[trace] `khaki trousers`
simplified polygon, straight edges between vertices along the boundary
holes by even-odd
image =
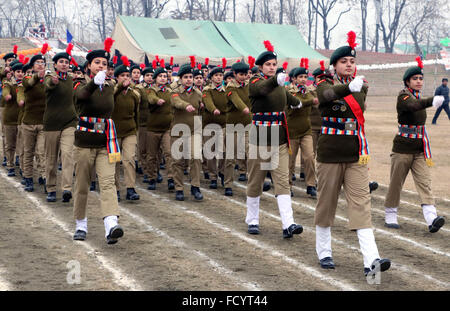
[[[317,150],[317,145],[319,137],[321,133],[321,130],[314,130],[313,128],[312,133],[313,145],[314,157],[315,158],[316,158]]]
[[[385,207],[395,208],[399,206],[400,200],[400,196],[404,183],[409,171],[411,171],[416,188],[421,200],[421,204],[431,205],[435,204],[431,188],[431,180],[430,167],[427,166],[423,153],[411,154],[391,153],[391,163],[390,182],[388,191],[385,202]]]
[[[7,168],[12,170],[15,166],[15,158],[16,146],[18,130],[17,125],[4,125],[3,131],[4,129],[5,143],[5,155],[7,159]]]
[[[73,150],[75,127],[69,127],[61,131],[44,131],[45,141],[46,174],[46,186],[48,192],[56,192],[58,161],[59,150],[61,152],[62,176],[61,185],[63,191],[72,191],[74,165],[73,158]]]
[[[306,135],[302,137],[297,139],[292,139],[290,140],[292,152],[292,155],[289,156],[289,176],[295,173],[295,167],[298,151],[300,147],[301,153],[302,167],[304,164],[304,170],[306,181],[306,186],[316,186],[315,166],[315,162],[313,146],[313,140],[312,135]],[[289,178],[290,185],[292,185],[292,178]]]
[[[166,162],[167,175],[168,179],[173,178],[172,171],[171,146],[170,132],[169,130],[165,132],[159,132],[147,131],[147,161],[148,175],[149,179],[156,179],[159,168],[160,163],[159,159],[160,159],[159,155],[161,149]]]
[[[318,189],[318,199],[315,214],[315,225],[322,227],[331,227],[334,222],[338,199],[341,188],[343,185],[347,204],[347,212],[349,220],[348,228],[351,230],[363,229],[372,227],[371,216],[371,205],[369,187],[368,188],[369,180],[368,169],[366,165],[361,165],[357,163],[327,163],[317,162]]]
[[[122,164],[124,171],[124,179],[126,188],[135,188],[136,174],[136,168],[135,161],[136,153],[137,135],[132,135],[125,137],[121,138],[117,138],[121,153]],[[120,162],[116,162],[115,167],[115,185],[118,191],[120,187]]]
[[[119,216],[119,212],[116,188],[114,180],[115,168],[115,163],[109,163],[108,155],[106,147],[102,148],[82,148],[74,146],[73,153],[75,168],[74,203],[74,219],[79,220],[86,219],[86,209],[90,183],[92,179],[91,172],[93,167],[95,167],[99,182],[100,196],[100,201],[101,217],[112,216]]]
[[[36,157],[37,169],[40,177],[45,177],[45,153],[44,149],[45,141],[43,129],[43,125],[29,125],[23,124],[22,126],[24,146],[24,178],[33,178],[33,163],[34,157]]]
[[[217,180],[218,178],[219,173],[224,173],[225,163],[225,132],[226,132],[225,128],[222,128],[222,136],[223,152],[220,152],[221,156],[218,156],[211,159],[207,159],[206,161],[207,165],[207,169],[209,173],[210,177],[210,180]],[[217,139],[217,144],[212,148],[211,152],[216,152],[216,150],[220,147],[217,145],[219,142],[220,138]],[[204,141],[208,141],[213,136],[208,136],[204,137]],[[217,136],[220,133],[216,133]]]
[[[22,125],[18,125],[18,131],[16,145],[16,155],[19,156],[19,160],[20,170],[24,171],[24,149],[23,134]]]
[[[185,138],[174,136],[171,137],[171,146],[172,168],[173,177],[176,191],[184,191],[184,172],[185,166],[187,161],[189,161],[190,175],[191,181],[191,185],[195,187],[200,187],[200,174],[202,159],[202,152],[201,154],[202,146],[202,139],[201,134],[195,134]],[[185,157],[179,158],[172,153],[175,149],[178,151],[183,152]],[[184,142],[182,146],[178,150],[179,144],[182,140]],[[186,146],[189,148],[184,152],[184,147]]]
[[[148,169],[147,164],[148,160],[147,159],[148,155],[147,136],[147,132],[148,132],[146,127],[140,127],[138,128],[137,137],[138,142],[137,147],[137,160],[139,165],[145,173]]]
[[[233,158],[230,159],[226,158],[225,163],[225,173],[224,171],[225,179],[225,188],[231,188],[233,184],[234,178],[234,167],[237,162],[239,166],[239,174],[245,174],[247,166],[246,161],[248,157],[248,147],[249,149],[248,140],[248,133],[246,130],[245,136],[241,137],[238,136],[238,133],[234,132],[234,145]],[[244,159],[238,159],[238,149],[243,146],[245,147],[244,154]],[[239,157],[243,157],[240,154]]]
[[[287,144],[280,145],[279,147],[263,146],[256,146],[249,143],[249,158],[247,162],[248,172],[247,197],[259,197],[262,193],[263,184],[268,171],[270,171],[274,183],[275,195],[290,195],[289,176],[289,153]],[[263,159],[261,155],[265,153],[265,151],[270,152],[272,155],[267,159]]]

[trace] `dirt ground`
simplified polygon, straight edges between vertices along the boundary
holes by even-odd
[[[233,198],[225,197],[221,186],[216,190],[209,189],[207,180],[202,180],[203,202],[195,202],[189,192],[188,177],[186,177],[185,202],[174,201],[175,194],[167,191],[166,170],[161,171],[165,180],[153,191],[149,191],[139,175],[137,189],[141,197],[140,201],[120,203],[120,222],[126,234],[116,245],[106,245],[103,223],[99,216],[99,192],[90,192],[88,214],[89,231],[86,242],[72,241],[74,227],[72,203],[60,203],[61,192],[57,191],[58,203],[46,203],[42,186],[35,185],[36,192],[30,193],[23,192],[19,177],[8,178],[3,167],[0,171],[0,290],[152,290],[156,291],[177,290],[274,290],[278,291],[333,290],[449,290],[450,232],[448,224],[435,234],[428,233],[411,177],[406,183],[403,194],[399,214],[400,230],[384,228],[383,204],[386,188],[382,186],[372,195],[372,218],[380,255],[392,259],[392,268],[381,275],[380,284],[368,284],[363,274],[363,263],[356,234],[347,229],[346,202],[341,200],[333,230],[333,255],[336,265],[336,270],[322,270],[318,264],[315,246],[314,210],[316,201],[306,196],[304,183],[297,180],[294,189],[293,208],[295,221],[304,226],[304,233],[289,240],[283,239],[278,209],[272,190],[262,195],[260,220],[261,234],[257,236],[248,235],[245,220],[245,183],[235,182]],[[386,186],[389,182],[389,154],[396,129],[395,98],[369,98],[369,108],[366,114],[368,139],[372,157],[370,168],[371,178]],[[448,219],[450,213],[449,188],[450,184],[449,145],[450,122],[442,115],[437,126],[428,126],[436,166],[432,168],[433,186],[439,213]],[[74,277],[73,263],[79,264],[79,279]],[[434,111],[429,108],[429,120]],[[122,198],[126,189],[121,188]]]

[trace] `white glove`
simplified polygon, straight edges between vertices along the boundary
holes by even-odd
[[[444,100],[444,96],[438,95],[436,96],[434,96],[432,104],[436,109],[440,107],[443,103],[445,99]]]
[[[300,109],[302,107],[302,103],[301,100],[297,106],[292,106],[291,104],[291,108],[294,109]]]
[[[96,76],[94,78],[94,83],[99,86],[104,84],[106,77],[106,70],[98,72]]]
[[[280,86],[284,86],[286,81],[287,81],[288,75],[285,73],[282,72],[277,75],[277,82],[279,85]]]
[[[353,81],[352,80],[349,84],[349,88],[352,93],[359,92],[360,92],[364,83],[364,76],[356,76]]]

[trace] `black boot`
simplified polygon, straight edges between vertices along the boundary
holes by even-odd
[[[303,232],[303,228],[301,225],[295,224],[293,224],[288,227],[288,228],[283,230],[283,238],[292,238],[293,236],[293,234],[300,234]]]
[[[20,165],[20,161],[19,156],[16,156],[15,165],[15,166],[19,167]]]
[[[307,195],[308,193],[311,197],[312,198],[317,198],[317,191],[315,187],[313,186],[307,186]]]
[[[217,189],[217,180],[211,180],[209,188],[212,189]]]
[[[240,174],[239,179],[238,180],[242,182],[247,180],[247,178],[246,174]]]
[[[188,173],[187,169],[184,169],[184,175],[188,175]]]
[[[159,172],[158,170],[157,176],[157,180],[156,178],[157,183],[161,183],[163,181],[163,177],[162,176]]]
[[[48,203],[49,202],[56,202],[56,192],[49,192],[46,199]]]
[[[220,173],[218,174],[220,179],[221,179],[221,184],[223,188],[224,186],[224,180],[225,178],[223,173]]]
[[[143,181],[143,183],[149,183],[148,175],[144,174]]]
[[[25,178],[25,186],[24,190],[28,192],[33,192],[34,190],[33,178]]]
[[[304,173],[300,173],[300,179],[301,181],[305,181],[305,174]]]
[[[296,181],[296,176],[294,172],[292,175],[292,181]]]
[[[377,189],[378,187],[378,183],[375,181],[371,182],[369,182],[369,186],[370,192],[371,193]]]
[[[209,178],[209,173],[205,172],[207,173],[204,173],[204,179],[209,180],[210,176]]]
[[[59,163],[58,168],[59,171],[62,171],[62,163]]]
[[[139,200],[140,198],[140,197],[136,192],[134,188],[127,188],[126,200]]]
[[[7,164],[7,160],[5,156],[3,160],[2,166],[6,166]]]
[[[184,201],[184,192],[182,191],[176,191],[176,197],[175,199],[179,201]]]
[[[90,191],[95,191],[96,189],[96,182],[94,181],[91,182]]]
[[[65,203],[70,202],[70,200],[72,197],[72,193],[70,191],[66,190],[64,190],[62,196],[63,200],[61,201]]]
[[[13,177],[16,176],[15,171],[15,169],[13,168],[9,169],[8,168],[8,172],[7,176],[9,177]]]
[[[271,183],[267,181],[265,181],[263,185],[263,191],[265,192],[270,190],[271,188]]]
[[[44,178],[43,177],[39,177],[38,181],[39,185],[45,185],[46,182]]]
[[[175,188],[174,181],[171,177],[169,180],[168,178],[168,189],[169,191],[173,191]]]
[[[225,188],[225,196],[233,196],[232,188]]]
[[[149,179],[149,185],[147,189],[150,190],[156,190],[156,181],[155,179],[151,179],[150,181]]]
[[[117,197],[119,203],[121,201],[120,192],[121,191],[117,191]]]
[[[197,187],[191,186],[191,194],[194,196],[195,200],[199,201],[203,200],[203,196],[200,191],[199,187]]]

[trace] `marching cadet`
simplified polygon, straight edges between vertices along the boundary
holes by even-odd
[[[429,140],[425,124],[427,115],[426,108],[431,107],[439,108],[444,101],[444,96],[438,96],[423,98],[421,91],[424,83],[423,64],[421,58],[417,57],[418,66],[411,67],[407,69],[403,76],[403,81],[405,88],[401,90],[397,98],[398,132],[393,141],[393,145],[391,157],[391,163],[390,182],[385,202],[385,225],[390,228],[399,229],[400,227],[397,220],[397,212],[400,201],[400,194],[405,180],[410,170],[417,190],[420,197],[424,217],[428,225],[429,232],[434,233],[438,231],[445,223],[445,219],[437,214],[435,203],[432,193],[430,168],[433,164],[431,154],[430,140]]]
[[[233,79],[234,81],[234,75],[232,71],[230,70],[224,73],[224,79],[223,77],[226,86],[227,84],[228,86],[228,82],[229,84]]]
[[[19,98],[18,101],[23,100],[25,104],[22,122],[22,131],[24,147],[24,168],[23,173],[26,181],[25,190],[30,192],[34,191],[33,178],[33,163],[34,157],[36,157],[37,167],[39,176],[38,183],[45,186],[45,142],[43,120],[46,102],[46,96],[44,86],[45,67],[46,63],[45,56],[49,45],[45,42],[40,53],[32,57],[30,61],[30,65],[33,70],[33,76],[25,76],[23,80],[24,92],[25,99]]]
[[[87,231],[87,223],[86,210],[89,186],[92,178],[91,173],[93,165],[95,167],[99,182],[100,192],[100,213],[104,221],[106,241],[109,244],[115,244],[124,233],[123,229],[118,223],[119,212],[115,180],[115,164],[120,161],[120,150],[115,129],[114,122],[111,118],[114,108],[114,83],[105,76],[111,48],[114,41],[110,38],[106,38],[104,50],[94,50],[86,55],[87,63],[87,83],[78,85],[76,89],[76,96],[80,109],[79,122],[75,133],[74,152],[75,173],[74,212],[74,217],[76,221],[76,231],[74,235],[74,240],[86,240]]]
[[[117,56],[114,56],[113,59],[108,61],[108,64],[106,74],[109,79],[113,79],[115,78],[114,73],[115,68],[117,61]]]
[[[137,139],[137,133],[139,113],[139,104],[141,100],[140,96],[137,90],[133,87],[133,83],[130,79],[130,72],[131,72],[129,60],[126,56],[121,56],[122,65],[116,67],[114,73],[117,80],[114,95],[114,108],[112,116],[116,130],[116,135],[121,153],[121,158],[124,171],[124,180],[127,191],[126,196],[126,200],[139,200],[140,198],[135,189],[136,174],[135,163]],[[120,200],[120,163],[116,161],[115,174],[115,183],[117,191],[117,196],[119,202]]]
[[[298,150],[301,149],[301,157],[305,167],[306,176],[307,194],[313,198],[317,197],[316,187],[315,166],[315,160],[313,148],[313,141],[311,127],[310,114],[314,99],[314,95],[306,85],[308,79],[309,69],[309,60],[303,57],[301,66],[296,69],[293,75],[293,81],[290,92],[301,101],[300,107],[289,105],[287,108],[287,120],[289,131],[289,136],[291,140],[291,147],[292,153],[289,157],[290,164],[289,167],[290,171],[289,176],[295,175],[295,167]],[[292,179],[289,177],[289,181],[292,187]],[[291,196],[293,196],[293,192],[291,187]]]
[[[344,186],[350,230],[356,231],[364,261],[364,275],[373,274],[377,265],[380,271],[385,271],[390,268],[390,259],[380,259],[372,228],[368,170],[367,166],[370,156],[364,129],[364,118],[363,114],[368,87],[361,76],[354,77],[356,51],[355,34],[352,30],[348,35],[348,45],[336,49],[329,60],[335,71],[334,79],[326,70],[321,76],[322,80],[318,83],[317,92],[322,120],[322,131],[318,141],[317,154],[318,200],[315,212],[316,238],[316,249],[320,262],[321,267],[325,269],[334,269],[331,246],[331,227],[334,221],[340,189]]]
[[[14,77],[9,81],[5,78],[3,85],[2,97],[5,99],[5,106],[2,113],[2,123],[5,136],[5,153],[7,160],[7,164],[8,176],[11,177],[15,176],[15,161],[16,145],[18,133],[18,123],[19,111],[20,109],[17,102],[17,98],[18,88],[22,86],[23,72],[23,65],[20,61],[11,66]]]
[[[161,148],[167,165],[168,191],[175,190],[175,186],[172,171],[171,145],[170,136],[170,127],[173,116],[171,102],[170,103],[171,95],[170,88],[168,85],[168,75],[164,61],[165,60],[161,60],[161,66],[154,71],[153,78],[155,82],[150,89],[148,96],[149,110],[149,115],[147,125],[147,164],[149,176],[149,183],[148,190],[156,190],[156,180],[159,166],[158,157]]]
[[[184,176],[185,159],[189,159],[190,174],[191,180],[191,193],[197,201],[204,200],[200,190],[200,175],[202,152],[201,124],[195,128],[195,116],[199,116],[202,105],[202,95],[200,91],[193,86],[193,68],[195,68],[195,57],[191,56],[191,64],[186,64],[180,67],[178,74],[181,85],[172,91],[171,100],[171,104],[173,108],[173,119],[171,127],[171,150],[175,149],[179,151],[179,141],[183,143],[182,154],[174,155],[172,151],[172,166],[174,178],[176,194],[176,200],[184,201],[184,186],[183,182]],[[184,128],[189,127],[190,133],[182,135],[180,127]]]
[[[165,64],[165,68],[167,72],[168,79],[167,80],[167,84],[169,85],[173,82],[172,73],[173,73],[174,59],[172,56],[170,59],[170,63]]]
[[[249,81],[249,96],[251,104],[251,110],[253,114],[252,121],[253,126],[249,136],[248,180],[247,191],[247,211],[246,222],[248,226],[248,234],[259,234],[259,212],[260,198],[265,177],[267,172],[271,172],[273,178],[276,196],[282,222],[283,238],[292,238],[294,234],[300,234],[304,231],[302,226],[294,223],[289,184],[289,139],[285,111],[286,105],[301,106],[301,102],[289,93],[284,86],[288,78],[287,74],[283,73],[276,74],[277,66],[277,56],[270,41],[263,41],[267,50],[259,55],[255,63],[258,67],[260,73]]]
[[[74,134],[78,119],[73,100],[73,82],[72,78],[68,73],[68,68],[72,59],[71,52],[73,46],[70,42],[65,52],[62,52],[55,55],[53,59],[55,70],[55,74],[47,74],[44,79],[44,83],[46,104],[43,119],[43,126],[45,141],[46,179],[46,185],[48,193],[47,202],[56,202],[57,168],[59,151],[61,151],[62,175],[61,185],[63,192],[62,197],[64,202],[69,202],[72,197],[72,187],[74,166],[73,159],[73,154]]]
[[[210,68],[209,62],[209,58],[205,58],[205,62],[201,65],[201,70],[203,73],[203,77],[205,85],[206,84],[208,80],[209,72],[209,66]]]
[[[226,115],[226,123],[234,126],[238,130],[240,126],[238,125],[242,125],[242,131],[240,136],[236,130],[234,133],[226,133],[227,145],[229,138],[233,139],[234,150],[232,158],[226,157],[225,164],[225,195],[232,195],[232,187],[234,179],[234,172],[235,164],[237,163],[239,167],[239,181],[246,181],[246,167],[247,169],[246,160],[248,156],[248,131],[244,130],[251,122],[249,91],[249,83],[246,78],[248,73],[249,67],[248,65],[242,62],[238,62],[232,65],[232,71],[235,78],[227,84],[226,91],[228,99],[228,107]],[[244,147],[243,153],[238,151],[243,147]]]
[[[223,79],[224,75],[224,69],[226,66],[226,59],[222,58],[222,67],[218,66],[211,69],[208,76],[211,80],[211,84],[205,87],[203,91],[203,103],[205,107],[202,115],[203,119],[203,126],[204,130],[209,124],[221,126],[221,131],[214,134],[215,136],[206,136],[206,140],[208,141],[210,137],[214,137],[215,139],[214,150],[206,150],[212,152],[209,160],[207,156],[207,163],[211,189],[217,189],[217,178],[220,177],[222,182],[222,187],[224,184],[224,169],[225,135],[226,115],[228,100],[226,93],[226,86]],[[226,190],[226,195],[233,195],[229,192],[232,189],[228,189],[228,193]]]
[[[24,167],[24,145],[23,138],[22,123],[24,111],[24,98],[25,100],[23,82],[18,86],[17,93],[17,103],[19,106],[18,118],[17,122],[18,126],[18,131],[16,147],[16,153],[19,158],[19,162],[20,174],[22,178],[21,184],[25,186],[25,179],[23,175]],[[28,76],[32,75],[32,69],[28,62],[23,66],[23,70],[24,76]]]

